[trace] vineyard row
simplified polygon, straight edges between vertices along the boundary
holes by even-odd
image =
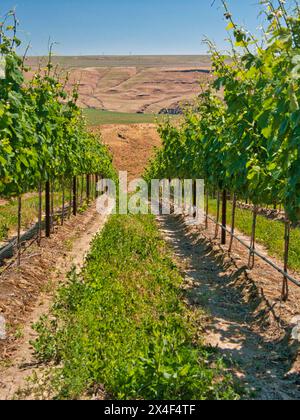
[[[202,87],[202,92],[194,105],[187,109],[182,124],[178,127],[167,121],[160,125],[160,133],[164,144],[150,164],[145,176],[148,181],[154,178],[205,179],[207,191],[219,191],[219,204],[222,200],[222,244],[226,235],[226,202],[229,194],[233,197],[234,209],[237,199],[250,202],[254,204],[249,266],[253,264],[255,248],[257,211],[259,206],[281,204],[285,210],[285,244],[283,298],[288,299],[288,281],[287,274],[291,225],[298,223],[300,216],[300,45],[300,9],[297,5],[289,11],[284,0],[279,2],[265,1],[262,15],[266,19],[260,36],[255,36],[236,24],[224,0],[225,17],[228,22],[229,44],[230,55],[219,52],[213,44],[208,41],[212,58],[213,70],[210,83]],[[235,212],[232,214],[232,230],[235,224]],[[218,205],[218,223],[220,215],[220,205]]]
[[[78,95],[78,88],[77,84],[67,92],[66,87],[69,82],[69,76],[61,74],[58,68],[52,65],[52,48],[50,48],[48,64],[45,68],[40,68],[30,80],[25,80],[24,76],[28,70],[25,65],[26,61],[17,54],[17,47],[21,45],[17,35],[18,22],[14,12],[9,12],[0,25],[0,55],[4,64],[4,73],[0,79],[0,196],[7,198],[19,196],[28,192],[35,191],[42,185],[48,185],[52,179],[72,179],[77,176],[100,173],[106,177],[115,177],[109,152],[99,139],[88,132],[81,110],[77,105]]]

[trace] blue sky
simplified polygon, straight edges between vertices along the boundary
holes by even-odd
[[[55,47],[55,53],[66,55],[88,55],[109,54],[114,55],[131,54],[198,54],[205,53],[206,49],[202,42],[203,37],[206,36],[215,41],[220,48],[224,48],[226,35],[224,18],[220,0],[215,0],[215,5],[211,7],[213,0],[58,0],[1,0],[0,7],[0,14],[3,14],[12,7],[16,7],[21,24],[21,38],[33,45],[29,55],[41,55],[46,53],[49,37],[60,44]],[[228,4],[236,17],[240,22],[253,30],[259,25],[259,0],[228,0]]]

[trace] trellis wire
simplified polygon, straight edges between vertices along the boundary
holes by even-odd
[[[251,248],[248,244],[236,235],[232,233],[229,229],[225,228],[226,232],[239,242],[251,252],[255,255],[261,259],[281,274],[288,280],[295,285],[299,287],[300,287],[300,281],[291,276],[288,272],[283,269],[282,269],[270,260],[255,249]],[[211,217],[212,216],[207,215],[208,219],[212,221],[215,225],[217,223],[223,230],[224,228],[219,222],[217,222]]]
[[[29,242],[27,239],[22,240],[21,236],[22,216],[22,195],[19,195],[17,199],[18,224],[17,229],[17,236],[18,237],[0,251],[4,254],[12,249],[13,256],[9,264],[8,264],[0,270],[0,275],[1,275],[14,265],[21,266],[21,255],[36,242],[40,247],[42,236],[42,225],[43,221],[42,212],[43,201],[42,194],[43,190],[41,182],[38,187],[38,220],[35,226],[27,231],[24,235],[28,235],[29,231],[34,231],[33,235],[34,239]],[[53,181],[47,181],[45,185],[45,234],[47,238],[50,238],[52,231],[54,234],[54,217],[55,219],[54,202],[55,187]],[[75,176],[70,183],[70,204],[68,208],[65,203],[65,179],[62,179],[62,206],[61,215],[59,211],[59,216],[62,226],[64,223],[64,217],[67,210],[70,218],[73,206],[77,215],[78,197],[78,180]],[[93,176],[87,175],[87,199],[91,197],[91,187],[94,188],[94,192],[92,189],[92,198],[97,198],[98,193],[96,188],[99,175],[91,175]],[[71,197],[73,192],[75,196]],[[72,197],[75,200],[72,203]],[[72,189],[74,185],[74,191]],[[15,253],[15,247],[17,252]]]

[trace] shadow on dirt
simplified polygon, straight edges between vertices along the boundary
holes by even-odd
[[[254,281],[249,278],[247,266],[239,268],[235,265],[234,261],[220,249],[216,249],[210,241],[198,233],[199,229],[187,227],[180,218],[173,216],[162,216],[157,219],[164,237],[174,250],[179,261],[183,262],[182,273],[191,286],[187,289],[187,294],[190,304],[200,306],[211,316],[211,322],[206,331],[206,337],[208,346],[216,348],[223,357],[232,373],[238,381],[242,381],[253,394],[253,398],[268,400],[287,400],[300,398],[300,379],[299,374],[290,374],[299,350],[299,344],[291,343],[291,327],[285,324],[275,310],[277,303],[273,304],[269,303],[262,290],[258,289]],[[273,336],[269,331],[276,331]]]

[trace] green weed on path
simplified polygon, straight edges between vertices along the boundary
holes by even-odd
[[[233,388],[230,376],[226,374],[223,365],[214,352],[209,352],[203,345],[199,336],[203,314],[200,310],[189,308],[184,301],[183,280],[171,259],[169,251],[160,236],[154,217],[150,216],[112,216],[103,231],[94,241],[91,251],[81,275],[71,273],[68,285],[62,287],[50,318],[45,318],[36,326],[39,336],[34,348],[42,361],[54,361],[60,366],[55,369],[54,380],[57,391],[57,398],[64,399],[80,397],[96,385],[104,385],[106,391],[113,399],[173,399],[177,400],[234,399],[238,397]]]

